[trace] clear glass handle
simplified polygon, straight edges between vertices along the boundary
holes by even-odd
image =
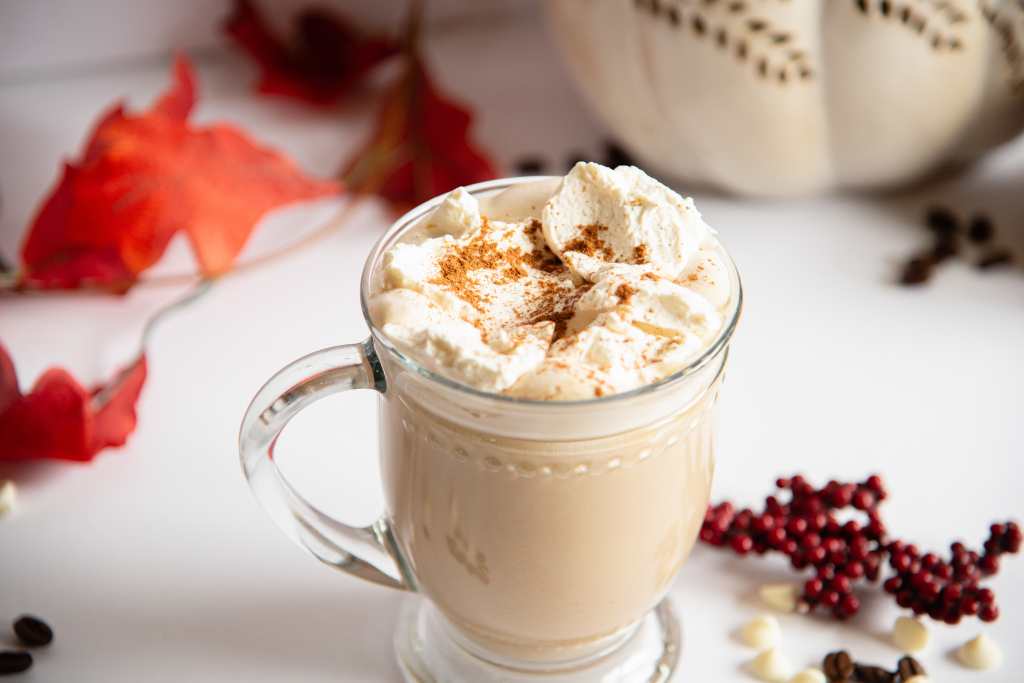
[[[258,392],[249,406],[243,419],[239,439],[241,464],[248,482],[257,499],[286,535],[326,564],[364,579],[394,588],[414,590],[415,584],[407,565],[401,556],[384,516],[369,527],[352,527],[334,519],[311,505],[285,480],[273,459],[276,440],[292,417],[321,398],[344,391],[368,388],[384,392],[385,379],[370,342],[358,343],[320,350],[297,360],[280,370]]]

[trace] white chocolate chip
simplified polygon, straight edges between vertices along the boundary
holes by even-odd
[[[901,683],[930,683],[930,679],[924,675],[915,675]]]
[[[784,584],[763,584],[759,590],[759,597],[768,606],[779,611],[786,612],[792,612],[796,610],[798,597],[798,587],[794,584],[782,583]]]
[[[739,634],[744,644],[759,650],[774,647],[779,643],[781,636],[780,625],[775,617],[766,615],[760,615],[744,625]]]
[[[9,480],[0,481],[0,518],[12,512],[15,508],[17,497],[17,492],[14,482]]]
[[[912,653],[918,652],[926,648],[930,640],[930,634],[924,623],[917,619],[905,616],[896,618],[892,633],[892,641],[897,648],[905,652]]]
[[[998,667],[1002,662],[1003,654],[997,643],[984,634],[980,635],[964,644],[957,652],[958,658],[962,664],[973,669],[984,670]]]
[[[789,683],[827,683],[827,678],[821,670],[814,668],[809,668],[797,673],[794,677],[790,679]],[[918,681],[915,683],[923,683],[922,681]]]
[[[750,671],[758,678],[769,683],[784,683],[792,673],[792,666],[788,659],[776,648],[770,648],[757,655],[749,664]]]

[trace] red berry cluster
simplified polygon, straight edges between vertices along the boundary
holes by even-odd
[[[885,582],[886,589],[895,596],[900,605],[954,624],[963,615],[977,614],[984,620],[993,621],[998,615],[991,589],[977,587],[981,577],[998,571],[998,555],[1020,551],[1021,530],[1014,522],[993,526],[982,556],[957,543],[953,544],[953,556],[947,564],[931,553],[919,557],[916,547],[887,539],[887,530],[879,514],[879,505],[888,495],[881,477],[874,475],[859,483],[831,482],[817,490],[800,475],[776,480],[776,487],[790,493],[787,502],[774,495],[767,496],[761,513],[745,508],[738,510],[728,501],[709,507],[700,534],[701,540],[715,547],[729,547],[738,554],[779,552],[787,556],[795,570],[814,569],[814,576],[804,583],[800,606],[808,611],[820,606],[842,620],[859,611],[860,603],[852,590],[857,582],[878,580],[886,557],[897,574]],[[862,518],[839,520],[855,510]]]
[[[978,586],[982,578],[998,572],[1000,554],[1020,552],[1023,536],[1020,526],[1012,522],[992,524],[982,554],[969,549],[958,541],[950,545],[950,561],[943,561],[933,553],[920,554],[914,545],[896,541],[888,543],[889,563],[896,573],[884,583],[885,590],[894,596],[901,607],[912,609],[916,615],[928,614],[931,618],[955,625],[965,616],[977,616],[984,622],[995,621],[1000,613],[991,589]]]

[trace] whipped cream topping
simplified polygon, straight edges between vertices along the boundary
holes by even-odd
[[[724,323],[724,309],[731,297],[729,273],[713,231],[706,225],[692,203],[634,167],[606,168],[597,164],[580,162],[557,184],[546,181],[513,187],[481,202],[461,188],[451,192],[421,224],[417,239],[397,244],[383,256],[380,290],[369,301],[374,324],[404,352],[428,369],[484,391],[542,400],[578,400],[622,392],[663,379],[683,368],[714,340]]]

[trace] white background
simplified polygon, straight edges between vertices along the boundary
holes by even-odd
[[[124,449],[103,453],[89,466],[44,463],[1,468],[20,485],[21,509],[0,522],[0,623],[28,611],[49,619],[58,637],[22,681],[155,681],[400,681],[390,645],[400,595],[327,570],[289,544],[252,500],[241,477],[234,443],[246,402],[273,370],[307,351],[365,336],[356,296],[362,259],[389,221],[383,208],[369,204],[342,230],[305,252],[223,281],[211,294],[161,327],[150,352],[150,376],[139,404],[140,426]],[[1017,142],[969,177],[882,198],[847,196],[789,202],[742,201],[694,190],[698,204],[735,256],[745,280],[747,303],[723,393],[715,497],[757,505],[777,474],[801,471],[817,481],[883,472],[893,495],[884,512],[893,532],[941,552],[955,537],[979,544],[992,520],[1024,516],[1021,479],[1024,324],[1024,278],[1017,269],[982,274],[959,262],[943,269],[932,286],[908,290],[891,284],[901,258],[926,240],[918,215],[929,201],[989,210],[1024,258],[1024,144]],[[548,158],[556,172],[575,149],[599,159],[604,132],[580,104],[540,26],[531,20],[474,21],[443,26],[429,41],[432,63],[442,83],[481,111],[475,132],[505,167],[527,153]],[[0,251],[11,260],[36,204],[54,180],[59,158],[75,154],[98,112],[119,96],[143,107],[166,86],[165,60],[127,61],[84,69],[49,68],[0,80]],[[0,299],[0,336],[13,355],[25,388],[48,365],[63,363],[85,378],[98,378],[130,349],[147,311],[176,292],[141,289],[120,300],[69,298]],[[300,416],[282,439],[279,459],[298,487],[327,510],[355,523],[368,523],[380,509],[373,396],[356,394],[327,400]],[[320,112],[251,95],[252,69],[236,56],[212,50],[199,59],[202,92],[197,121],[234,120],[314,173],[331,174],[367,132],[372,104],[360,102],[340,112]],[[685,621],[684,681],[747,681],[741,665],[752,656],[730,633],[758,610],[750,595],[761,582],[792,577],[780,560],[747,560],[699,547],[673,589]],[[933,647],[922,659],[941,683],[1020,681],[1024,658],[1024,558],[1016,558],[993,583],[1004,615],[996,625],[935,626]],[[883,637],[899,610],[869,590],[862,615],[848,625],[794,615],[783,618],[785,652],[801,666],[842,645],[864,659],[892,666],[899,655]],[[950,650],[983,630],[1002,644],[1008,658],[1002,670],[981,675],[960,668]],[[304,221],[300,210],[279,220]]]

